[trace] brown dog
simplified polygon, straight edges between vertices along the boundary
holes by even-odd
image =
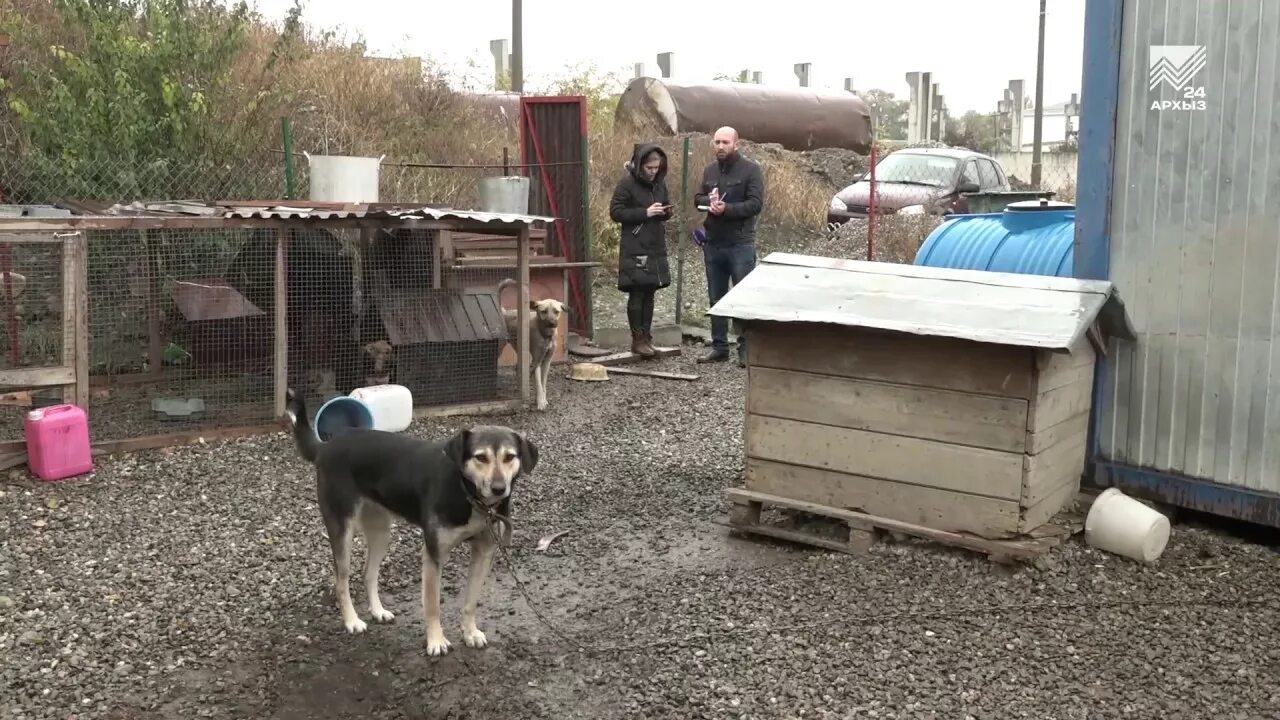
[[[552,359],[556,350],[556,333],[561,318],[568,308],[560,301],[552,299],[530,300],[529,309],[525,314],[530,342],[530,356],[532,365],[537,410],[546,410],[548,406],[546,386]],[[509,343],[519,354],[518,339],[518,324],[521,312],[502,308]],[[504,288],[518,286],[515,280],[508,278],[498,284],[499,298]]]

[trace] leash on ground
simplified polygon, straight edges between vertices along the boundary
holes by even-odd
[[[510,518],[499,514],[493,508],[483,507],[482,511],[490,517],[489,530],[507,565],[507,570],[533,614],[544,626],[561,640],[577,649],[579,654],[609,654],[639,652],[665,646],[760,632],[774,634],[818,629],[838,623],[871,626],[910,620],[935,620],[979,617],[1009,613],[1059,612],[1127,608],[1189,607],[1238,608],[1275,605],[1275,599],[1249,598],[1181,600],[1129,599],[1123,600],[1022,603],[955,608],[950,610],[936,609],[879,613],[861,616],[840,616],[822,620],[778,626],[744,625],[713,631],[693,633],[646,642],[616,645],[590,645],[570,637],[544,615],[516,571],[514,560],[494,529],[495,521],[506,526],[502,536],[509,541],[514,532]],[[749,573],[764,568],[752,568]]]

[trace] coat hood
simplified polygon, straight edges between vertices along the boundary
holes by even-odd
[[[639,181],[645,184],[657,184],[663,182],[668,171],[668,160],[665,152],[657,143],[636,143],[633,148],[633,156],[626,166],[630,173]],[[660,168],[653,181],[648,180],[644,175],[641,167],[643,158],[651,152],[657,152],[660,158]]]

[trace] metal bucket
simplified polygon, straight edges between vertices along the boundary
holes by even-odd
[[[369,157],[322,155],[312,155],[303,152],[309,163],[309,197],[311,201],[334,202],[371,203],[379,201],[380,164],[386,155],[375,158]]]
[[[530,186],[529,178],[522,176],[483,177],[480,181],[479,190],[481,210],[485,212],[528,215],[529,191]]]

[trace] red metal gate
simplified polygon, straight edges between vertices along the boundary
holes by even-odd
[[[530,178],[529,213],[557,218],[548,230],[547,246],[550,253],[564,257],[569,264],[591,261],[587,186],[588,166],[586,98],[581,96],[522,96],[520,100],[520,154],[523,174]],[[594,334],[588,268],[578,267],[568,270],[570,315],[569,329],[585,337]]]

